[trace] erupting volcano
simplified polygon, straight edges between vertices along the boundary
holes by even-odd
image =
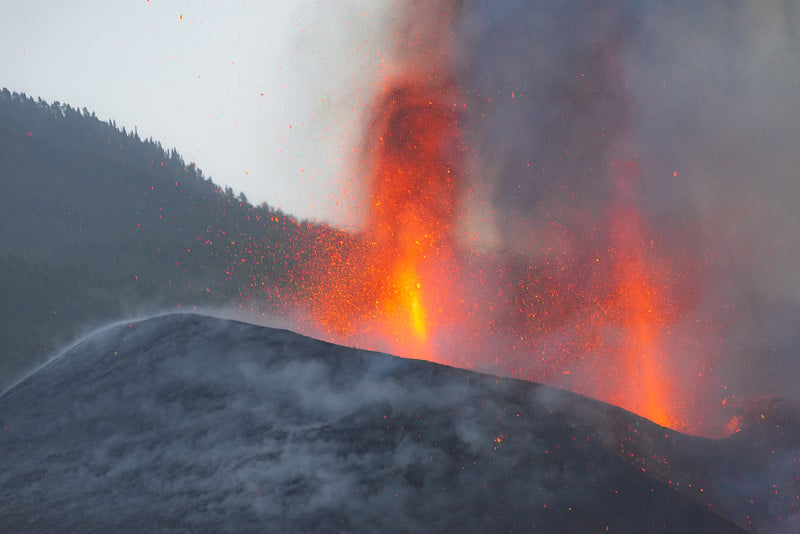
[[[0,188],[8,198],[0,217],[0,452],[0,532],[551,532],[796,534],[800,532],[800,227],[800,32],[800,1],[714,2],[395,0],[376,2],[288,2],[285,9],[248,5],[213,26],[215,41],[204,39],[219,9],[209,1],[174,20],[174,11],[137,6],[128,43],[156,40],[143,70],[111,76],[111,63],[95,65],[101,78],[122,81],[95,92],[70,83],[41,85],[37,72],[61,72],[34,59],[64,57],[35,47],[64,39],[30,39],[21,19],[39,20],[19,2],[7,56],[34,76],[13,82],[44,93],[40,99],[0,87]],[[99,112],[168,136],[231,185],[216,183],[177,151],[74,104],[79,97]],[[189,39],[199,47],[157,66],[153,60]],[[96,31],[73,56],[91,71]],[[159,93],[140,81],[156,73]],[[114,107],[138,99],[140,110]]]
[[[313,290],[312,313],[331,335],[342,341],[363,342],[376,335],[388,341],[393,349],[401,353],[419,357],[434,358],[434,333],[447,321],[455,295],[452,285],[457,276],[453,230],[458,198],[458,179],[457,120],[454,107],[446,104],[451,88],[434,80],[421,78],[408,78],[393,85],[382,95],[369,130],[367,143],[371,169],[367,230],[356,247],[345,248],[343,243],[321,243],[311,280],[322,280]]]
[[[696,416],[687,412],[693,388],[679,386],[665,344],[672,324],[694,305],[686,281],[657,246],[638,207],[638,169],[634,161],[608,161],[597,179],[614,182],[607,188],[614,191],[589,243],[569,253],[534,258],[519,254],[481,253],[471,250],[457,236],[458,223],[465,210],[464,154],[468,152],[460,128],[460,114],[469,113],[458,86],[438,51],[423,69],[418,63],[389,78],[375,99],[362,143],[364,182],[367,186],[365,228],[360,234],[321,238],[310,246],[313,251],[302,275],[301,304],[308,309],[314,328],[321,328],[333,342],[388,351],[396,354],[471,368],[484,369],[536,381],[554,382],[573,391],[608,401],[671,428],[700,432]]]

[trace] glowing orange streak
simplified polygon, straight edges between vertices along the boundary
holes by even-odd
[[[458,157],[452,141],[457,135],[456,116],[444,102],[451,88],[428,79],[412,77],[395,82],[377,99],[367,138],[369,200],[366,232],[353,244],[320,243],[309,275],[310,311],[332,339],[350,344],[374,346],[375,336],[390,345],[380,347],[405,356],[433,358],[431,338],[443,316],[442,303],[454,300],[448,288],[454,269],[441,267],[452,262],[453,252],[452,232],[457,200],[453,158]]]
[[[406,310],[410,318],[412,331],[415,336],[416,340],[422,342],[427,341],[428,335],[428,329],[426,323],[426,318],[427,314],[422,299],[421,283],[417,274],[413,266],[403,269],[401,268],[400,273],[395,277],[401,292],[400,299],[401,307]]]
[[[371,150],[373,157],[372,207],[368,223],[387,274],[378,295],[378,314],[384,331],[390,331],[402,353],[424,357],[431,357],[430,333],[437,319],[429,311],[432,292],[441,291],[447,277],[432,266],[435,260],[449,257],[452,253],[451,233],[456,201],[454,182],[446,155],[448,139],[453,136],[456,128],[455,117],[447,111],[441,100],[448,88],[429,84],[424,80],[398,82],[383,98],[371,130],[377,138]],[[425,277],[436,279],[436,284],[428,286]]]
[[[413,264],[404,265],[400,264],[392,275],[389,281],[392,293],[389,300],[385,303],[381,310],[383,329],[391,329],[394,342],[414,356],[428,358],[432,356],[429,344],[429,330],[427,308],[423,299],[422,284]]]
[[[657,290],[644,271],[641,258],[637,258],[620,267],[624,277],[619,292],[617,305],[624,311],[623,324],[625,339],[622,350],[624,383],[620,387],[623,391],[616,395],[616,399],[623,407],[650,419],[664,426],[674,426],[676,422],[675,417],[670,408],[674,400],[670,395],[670,379],[663,364],[664,354],[661,348],[662,344],[661,333],[664,327],[664,320],[658,308],[663,302]]]
[[[622,375],[610,400],[624,408],[634,412],[664,426],[676,427],[681,425],[674,407],[676,396],[671,372],[668,367],[663,348],[668,301],[659,289],[656,269],[646,261],[642,227],[638,211],[633,201],[638,170],[631,162],[622,168],[617,165],[619,198],[616,208],[612,213],[612,240],[613,252],[616,257],[615,274],[618,286],[607,311],[622,329],[623,339],[621,369]]]

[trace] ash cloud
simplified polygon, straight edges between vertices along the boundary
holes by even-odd
[[[468,104],[464,122],[468,146],[473,147],[469,164],[470,177],[485,191],[496,212],[495,220],[502,246],[541,254],[548,244],[543,237],[566,233],[588,237],[595,231],[597,212],[605,203],[610,192],[605,164],[610,151],[627,128],[626,96],[622,86],[618,55],[631,39],[633,14],[622,10],[623,3],[598,5],[590,2],[556,2],[518,3],[468,2],[456,31],[458,57],[453,62]]]
[[[704,325],[691,350],[674,354],[689,380],[699,372],[709,377],[716,404],[725,385],[736,396],[771,394],[799,398],[795,386],[800,370],[793,353],[800,298],[800,236],[795,230],[800,226],[800,153],[797,149],[800,115],[800,6],[789,0],[769,3],[735,2],[604,2],[495,2],[465,1],[454,29],[454,69],[467,103],[463,124],[470,152],[466,166],[474,188],[473,207],[483,199],[495,212],[480,229],[498,246],[535,257],[570,256],[602,248],[606,212],[615,192],[611,161],[633,160],[640,171],[636,201],[662,254],[697,283],[698,302],[676,331],[691,323]]]

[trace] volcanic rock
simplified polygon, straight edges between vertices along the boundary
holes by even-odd
[[[265,532],[624,532],[732,533],[746,531],[708,508],[711,504],[681,492],[649,474],[650,462],[638,463],[620,453],[621,433],[647,434],[651,446],[665,430],[613,406],[541,385],[333,345],[286,331],[194,315],[170,315],[109,327],[83,340],[0,396],[0,529],[4,532]],[[714,455],[713,440],[705,440],[704,455]],[[692,450],[680,449],[681,454],[691,458]]]

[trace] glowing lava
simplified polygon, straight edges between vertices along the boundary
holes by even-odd
[[[659,290],[653,283],[639,258],[634,257],[624,261],[619,267],[623,279],[616,298],[616,303],[624,313],[621,322],[623,329],[623,340],[620,354],[622,359],[618,383],[610,398],[611,402],[650,419],[659,424],[672,427],[682,426],[675,415],[672,407],[675,397],[670,390],[672,379],[662,347],[662,339],[665,323],[660,307],[663,303]]]
[[[369,336],[382,337],[397,353],[417,357],[433,357],[431,334],[444,318],[444,304],[450,301],[451,282],[455,277],[452,232],[458,197],[456,185],[458,149],[457,116],[447,102],[452,88],[420,75],[394,83],[377,102],[366,145],[369,153],[370,191],[367,230],[361,238],[362,244],[346,248],[337,243],[320,245],[311,277],[316,290],[312,302],[312,313],[334,339],[362,344]]]
[[[332,341],[446,363],[485,368],[542,382],[580,370],[559,383],[575,391],[608,401],[666,426],[687,429],[675,387],[676,381],[666,356],[665,339],[671,321],[680,316],[671,299],[668,273],[658,271],[664,262],[647,245],[647,233],[636,206],[638,169],[631,163],[611,165],[617,185],[617,200],[608,207],[605,236],[597,238],[604,250],[589,250],[569,259],[541,263],[490,256],[479,261],[485,270],[521,272],[514,290],[501,290],[480,304],[490,311],[478,317],[463,312],[476,308],[481,295],[467,290],[496,275],[486,271],[477,276],[463,272],[463,258],[476,256],[459,248],[452,237],[459,204],[459,135],[453,87],[426,76],[408,76],[394,83],[377,99],[365,141],[369,191],[366,231],[359,235],[319,240],[303,284],[307,293],[304,300],[314,321]],[[510,334],[515,337],[513,356],[492,339]],[[469,347],[463,346],[464,331],[474,334]],[[439,341],[447,336],[450,349],[440,350]]]
[[[613,403],[648,418],[661,425],[679,428],[685,426],[675,405],[678,395],[674,390],[674,379],[664,348],[664,337],[668,327],[668,317],[676,315],[664,293],[665,280],[659,280],[658,259],[648,252],[645,242],[643,225],[635,201],[638,170],[632,162],[614,165],[617,180],[618,200],[611,210],[610,233],[616,288],[608,303],[606,318],[622,327],[622,340],[617,352],[621,360],[619,364],[619,377],[609,399]]]

